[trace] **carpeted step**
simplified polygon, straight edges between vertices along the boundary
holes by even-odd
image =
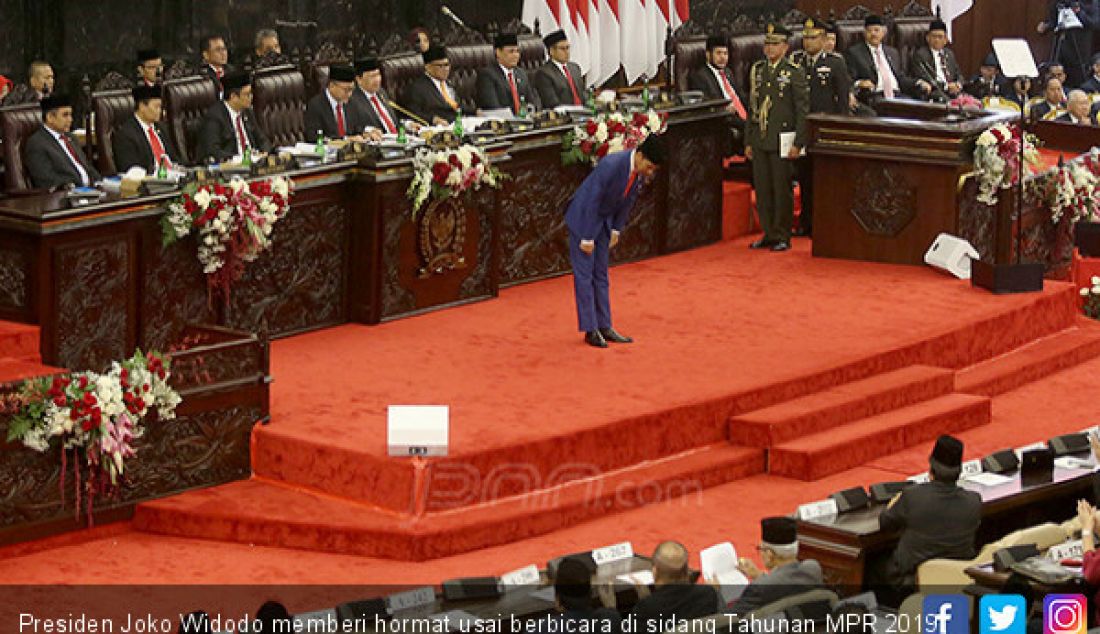
[[[808,434],[822,431],[847,423],[947,394],[953,390],[954,375],[950,370],[927,366],[915,365],[841,385],[773,406],[734,417],[730,424],[730,439],[732,443],[746,446],[769,447]]]
[[[15,382],[30,378],[50,375],[64,371],[63,369],[47,366],[35,361],[27,360],[20,358],[0,357],[0,384]]]
[[[955,376],[955,390],[962,393],[992,396],[1004,393],[1026,384],[1100,356],[1100,329],[1086,325],[1087,327],[1072,328],[1036,341],[1003,355],[961,370]]]
[[[951,394],[900,409],[863,419],[848,425],[806,436],[780,444],[769,450],[769,473],[805,480],[816,480],[874,460],[878,457],[928,441],[943,433],[956,432],[989,423],[992,415],[990,399],[982,396],[959,394]]]
[[[136,529],[152,533],[405,560],[433,559],[514,541],[564,528],[588,519],[676,498],[692,504],[704,489],[763,472],[764,451],[721,444],[700,448],[658,461],[495,502],[465,506],[458,510],[417,516],[401,514],[347,500],[290,487],[260,478],[191,492],[138,505],[133,522]]]
[[[40,331],[38,326],[16,322],[0,321],[0,357],[7,357],[30,361],[40,361]]]

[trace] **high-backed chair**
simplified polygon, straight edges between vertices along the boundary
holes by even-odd
[[[42,125],[41,105],[35,102],[0,108],[0,130],[3,136],[3,152],[5,167],[5,188],[8,194],[24,193],[34,188],[23,157],[24,146],[28,137]]]
[[[191,164],[196,162],[197,137],[202,118],[209,107],[218,101],[218,96],[213,82],[202,76],[191,76],[164,82],[164,101],[167,114],[167,126],[173,142],[183,157],[184,162]]]
[[[757,61],[763,58],[764,34],[742,34],[729,38],[729,61],[728,66],[733,72],[737,86],[743,90],[743,94],[747,96],[749,92],[749,86],[751,67]]]
[[[92,106],[96,122],[96,145],[97,151],[96,166],[102,175],[110,175],[118,172],[113,155],[113,136],[116,128],[125,118],[134,116],[134,103],[131,89],[96,92],[92,94]]]
[[[253,107],[260,127],[275,147],[291,145],[304,140],[304,112],[307,99],[304,76],[294,67],[287,64],[263,69],[256,72],[253,79]]]
[[[547,52],[544,44],[539,37],[532,35],[522,35],[518,38],[520,53],[520,58],[519,67],[524,69],[529,74],[543,65],[547,59]]]
[[[918,567],[917,574],[918,587],[938,589],[949,587],[961,588],[973,582],[964,571],[969,567],[991,563],[995,552],[1000,549],[1023,544],[1035,544],[1042,552],[1067,539],[1067,532],[1061,524],[1045,523],[1036,526],[1018,530],[982,547],[977,557],[970,560],[934,559],[925,562]]]
[[[677,40],[674,45],[674,71],[675,88],[679,93],[689,89],[689,78],[706,60],[706,36],[694,36]]]
[[[853,44],[863,41],[864,25],[863,21],[841,21],[836,24],[838,30],[836,51],[842,53]]]
[[[403,53],[386,57],[381,59],[381,70],[383,78],[383,86],[391,99],[400,101],[409,82],[425,73],[422,56],[418,53]]]
[[[900,18],[896,20],[891,31],[892,45],[898,49],[903,66],[908,73],[910,61],[915,51],[926,44],[926,40],[931,18],[914,17],[916,18]]]
[[[465,45],[448,47],[448,58],[451,64],[451,70],[449,81],[453,84],[459,103],[467,111],[476,109],[476,76],[479,69],[484,68],[496,63],[492,46],[487,44]]]

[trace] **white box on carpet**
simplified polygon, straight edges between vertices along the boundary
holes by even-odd
[[[979,259],[979,254],[969,242],[946,233],[941,233],[937,237],[924,256],[925,263],[939,270],[950,274],[960,279],[971,279],[971,259]]]
[[[388,419],[387,434],[388,456],[446,456],[448,452],[449,406],[403,405],[391,405],[388,409]]]

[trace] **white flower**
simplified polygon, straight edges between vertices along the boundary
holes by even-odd
[[[234,177],[230,182],[230,188],[234,194],[239,194],[243,190],[247,188],[247,185],[244,180],[239,177]]]
[[[205,188],[199,190],[193,197],[193,199],[200,208],[204,210],[208,207],[212,199],[210,192]]]
[[[277,194],[285,198],[289,193],[289,181],[282,177],[276,177],[272,182],[272,191]]]
[[[1095,286],[1100,285],[1100,276],[1092,276],[1090,282],[1092,286]]]
[[[605,123],[601,123],[595,135],[595,139],[598,143],[602,143],[607,141],[609,135],[608,131],[608,127]]]
[[[1089,296],[1090,292],[1090,288],[1086,287],[1084,287],[1079,290],[1080,295],[1085,297]]]

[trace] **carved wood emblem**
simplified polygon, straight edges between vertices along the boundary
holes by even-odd
[[[876,165],[864,170],[856,182],[851,213],[868,234],[890,237],[896,236],[909,225],[916,215],[916,190],[902,170],[892,166]]]
[[[422,265],[416,274],[422,279],[454,270],[467,268],[464,256],[466,224],[466,209],[456,197],[449,198],[433,201],[419,217],[417,229],[419,252]]]

